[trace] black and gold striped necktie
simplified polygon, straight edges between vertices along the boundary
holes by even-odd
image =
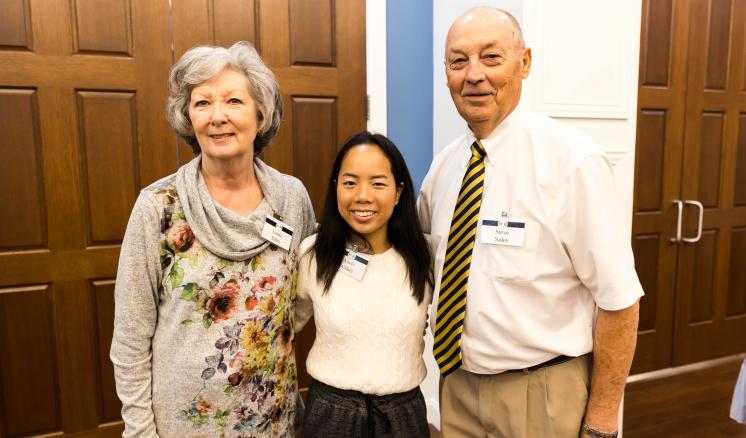
[[[437,307],[433,352],[443,377],[458,369],[462,364],[461,347],[461,337],[466,308],[467,288],[471,259],[477,228],[477,224],[482,198],[484,175],[485,171],[484,164],[485,151],[478,139],[471,146],[471,158],[461,185],[450,228]]]

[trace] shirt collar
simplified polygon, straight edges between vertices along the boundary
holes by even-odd
[[[519,131],[524,121],[526,113],[520,103],[487,137],[480,139],[480,141],[485,150],[490,164],[494,164],[499,149],[508,144]],[[467,126],[467,130],[466,137],[469,146],[476,140],[474,132]]]

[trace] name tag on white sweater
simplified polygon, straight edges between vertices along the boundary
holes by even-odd
[[[294,231],[292,227],[273,217],[266,216],[261,235],[264,238],[268,241],[287,251],[289,251],[292,240],[292,236]]]
[[[340,266],[339,270],[349,276],[359,281],[363,279],[369,260],[356,252],[349,249],[345,251],[345,255]]]

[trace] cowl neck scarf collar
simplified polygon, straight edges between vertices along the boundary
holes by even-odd
[[[186,220],[195,236],[204,247],[219,257],[236,261],[246,260],[263,251],[270,243],[260,236],[266,217],[280,211],[284,201],[285,191],[279,190],[281,183],[279,179],[280,174],[257,158],[253,160],[254,171],[263,193],[264,198],[253,212],[246,216],[239,215],[215,202],[211,197],[201,172],[201,154],[176,171],[175,185]]]

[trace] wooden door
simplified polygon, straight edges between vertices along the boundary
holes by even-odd
[[[689,46],[683,164],[680,199],[695,200],[703,205],[702,233],[699,242],[679,244],[679,251],[672,365],[676,366],[746,351],[746,237],[746,73],[746,0],[700,0],[691,2]],[[689,204],[684,215],[684,236],[693,236],[698,233],[698,206]]]
[[[86,436],[116,436],[121,434],[120,405],[115,393],[112,367],[108,358],[113,322],[113,286],[121,240],[137,191],[190,159],[192,152],[176,141],[163,116],[167,74],[173,59],[172,38],[177,57],[194,44],[229,44],[242,38],[254,42],[279,78],[287,110],[280,133],[264,158],[277,169],[300,177],[309,189],[317,212],[323,200],[323,185],[340,141],[365,127],[364,1],[138,0],[0,0],[0,119],[4,130],[0,142],[0,359],[0,437],[80,433]],[[314,333],[307,329],[299,343],[301,369]]]
[[[229,45],[242,39],[252,42],[278,79],[283,97],[285,114],[277,137],[264,153],[264,158],[269,164],[282,172],[294,175],[302,181],[309,191],[317,216],[323,204],[327,179],[337,151],[348,137],[365,129],[366,88],[365,79],[365,0],[255,0],[251,1],[211,0],[182,0],[173,4],[174,48],[176,59],[191,47],[201,44]],[[310,379],[305,371],[305,359],[314,339],[313,323],[309,323],[296,339],[300,387],[306,387]],[[180,142],[180,162],[187,162],[193,155],[186,145]]]
[[[108,358],[113,318],[113,286],[120,244],[129,214],[140,187],[176,169],[175,138],[163,118],[165,83],[170,64],[168,0],[2,0],[0,6],[0,118],[3,127],[0,139],[0,352],[0,436],[9,437],[90,431],[91,436],[117,436],[121,407],[115,393],[112,366]]]
[[[643,1],[638,99],[638,115],[632,240],[636,269],[646,295],[641,299],[638,341],[632,372],[637,373],[670,366],[671,360],[676,277],[677,247],[670,239],[675,236],[677,208],[672,201],[680,198],[680,192],[686,88],[689,2],[685,1],[663,0]]]
[[[746,351],[746,272],[739,263],[746,255],[746,97],[744,29],[746,0],[648,0],[643,4],[633,238],[637,270],[646,293],[641,303],[640,329],[633,373],[669,367]],[[704,205],[702,238],[696,242],[683,242],[696,236],[699,224],[698,207],[691,200]],[[678,208],[676,200],[691,202],[682,205],[682,241],[677,242]]]

